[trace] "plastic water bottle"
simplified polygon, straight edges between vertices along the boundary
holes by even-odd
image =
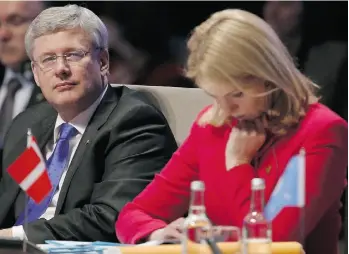
[[[191,184],[191,198],[190,202],[189,213],[187,217],[184,222],[183,229],[182,250],[182,254],[188,254],[190,249],[190,253],[198,253],[202,252],[210,253],[206,251],[209,249],[206,240],[211,234],[212,226],[211,222],[207,216],[204,201],[205,184],[201,181],[193,181]],[[190,242],[200,244],[199,248],[191,249],[190,246]]]
[[[264,204],[264,196],[265,184],[264,179],[258,178],[254,178],[251,182],[252,193],[249,213],[245,217],[243,222],[242,235],[242,254],[271,254],[272,233],[271,228],[271,223],[267,221],[263,214]]]

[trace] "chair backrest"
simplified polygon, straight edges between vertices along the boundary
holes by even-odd
[[[158,86],[127,85],[124,85],[132,89],[140,90],[144,92],[148,95],[164,114],[170,126],[178,144],[182,143],[188,135],[191,127],[199,112],[205,107],[213,102],[212,98],[205,94],[201,89],[197,88],[166,87]],[[112,86],[120,86],[120,84],[112,84]]]

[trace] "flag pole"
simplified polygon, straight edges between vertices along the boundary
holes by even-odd
[[[25,192],[25,196],[24,203],[25,201],[24,212],[24,221],[23,225],[25,234],[28,234],[28,207],[29,197]],[[28,128],[27,133],[27,148],[29,148],[31,144],[31,141],[32,133],[30,128]],[[27,249],[27,239],[25,236],[23,239],[23,252],[26,253]]]
[[[302,245],[304,250],[305,246],[305,208],[304,210],[305,202],[305,191],[306,171],[306,152],[304,148],[301,148],[300,151],[299,156],[300,154],[299,166],[300,174],[298,174],[299,178],[299,190],[300,210],[301,208],[300,215],[300,242]]]
[[[27,206],[29,199],[29,198],[27,194],[25,194],[25,199],[23,200],[25,200],[24,223],[23,225],[25,234],[28,234],[28,204]],[[27,239],[28,238],[24,237],[23,242],[23,252],[26,253],[27,251]]]

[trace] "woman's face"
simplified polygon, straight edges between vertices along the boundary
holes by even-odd
[[[245,120],[252,120],[260,116],[262,112],[266,112],[266,96],[257,96],[267,91],[266,90],[266,87],[262,81],[252,78],[243,79],[239,85],[244,88],[244,91],[242,92],[238,90],[232,85],[228,83],[201,82],[199,85],[204,91],[215,99],[221,109],[228,115],[232,116],[240,121]]]

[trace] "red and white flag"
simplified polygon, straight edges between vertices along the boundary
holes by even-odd
[[[11,164],[7,170],[10,175],[19,185],[27,194],[30,197],[37,203],[39,203],[51,192],[52,186],[46,167],[46,164],[34,137],[30,134],[27,141],[27,147],[21,155]]]

